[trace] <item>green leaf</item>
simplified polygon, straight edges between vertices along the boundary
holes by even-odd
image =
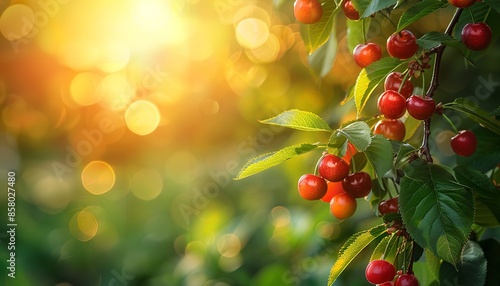
[[[277,165],[293,157],[309,152],[318,148],[319,146],[316,144],[299,144],[284,148],[278,151],[267,153],[252,159],[244,165],[239,173],[235,179],[237,180],[245,178]]]
[[[365,42],[363,32],[363,25],[364,23],[365,27],[364,31],[367,32],[369,28],[371,22],[371,18],[367,18],[366,20],[360,21],[347,20],[347,43],[349,51],[352,55],[354,49],[357,45]]]
[[[482,172],[486,172],[492,169],[497,166],[500,161],[500,136],[493,132],[487,129],[477,126],[477,128],[471,129],[476,136],[478,144],[476,151],[472,156],[467,157],[457,156],[457,165],[465,165],[478,170]]]
[[[365,151],[371,142],[370,131],[370,127],[365,122],[361,121],[356,121],[344,127],[337,130],[339,134],[343,135],[349,142],[355,146],[357,150],[361,151]]]
[[[474,207],[472,194],[459,184],[451,173],[442,166],[428,163],[421,159],[418,159],[409,164],[401,181],[401,189],[399,199],[400,211],[407,230],[419,245],[430,250],[438,257],[454,265],[458,265],[462,248],[467,240],[473,223]]]
[[[388,243],[392,237],[393,236],[386,236],[381,240],[375,248],[371,256],[369,261],[384,259],[384,254],[388,245]]]
[[[381,178],[389,171],[390,171],[393,165],[393,155],[391,143],[387,139],[381,135],[374,135],[372,138],[371,143],[365,151],[365,154],[368,160],[373,166],[378,177]]]
[[[500,122],[496,120],[493,116],[490,116],[488,112],[482,109],[473,102],[468,99],[464,98],[459,98],[452,102],[443,105],[443,107],[455,110],[462,113],[468,117],[472,120],[480,124],[484,127],[500,135]]]
[[[354,7],[359,14],[361,16],[370,4],[372,0],[351,0],[352,3]]]
[[[319,116],[311,112],[295,109],[285,111],[278,115],[272,118],[260,121],[261,123],[286,127],[306,131],[322,131],[331,132],[333,131],[328,124]]]
[[[335,58],[337,51],[337,45],[338,47],[337,38],[334,29],[333,29],[326,44],[321,46],[308,57],[309,63],[312,68],[316,74],[320,77],[324,77],[331,71]]]
[[[396,4],[398,0],[372,0],[368,6],[361,15],[360,18],[364,18],[368,17],[377,12],[384,9]]]
[[[464,26],[469,23],[474,22],[471,16],[472,13],[475,19],[482,21],[485,17],[489,10],[490,6],[486,4],[486,1],[482,2],[478,2],[464,10],[459,19],[453,31],[453,37],[457,39],[461,39],[461,32]],[[491,0],[488,2],[495,2],[498,0]],[[492,16],[490,13],[490,17]]]
[[[446,7],[449,3],[436,0],[424,0],[407,9],[402,15],[398,23],[396,32],[399,32],[411,24],[425,16],[441,8]]]
[[[394,161],[394,165],[397,166],[402,160],[406,158],[412,153],[416,152],[417,150],[416,148],[411,145],[410,144],[396,141],[390,141],[392,145],[393,149],[393,153],[397,155]]]
[[[357,78],[354,89],[354,93],[355,103],[357,110],[358,117],[360,115],[370,96],[375,89],[385,78],[388,74],[406,62],[401,60],[390,57],[385,57],[373,63],[367,67],[361,70],[361,71]]]
[[[498,13],[500,13],[500,1],[496,0],[483,0],[484,4],[485,3],[493,9]]]
[[[382,224],[368,230],[363,231],[352,235],[339,251],[339,255],[333,266],[332,266],[328,280],[328,285],[332,285],[339,276],[356,256],[364,249],[373,241],[380,236],[386,233],[385,225]]]
[[[449,263],[443,262],[441,266],[439,276],[441,285],[484,285],[487,271],[487,262],[483,251],[478,243],[473,241],[468,241],[463,250],[461,259],[456,268]]]
[[[324,44],[326,43],[329,37],[332,32],[335,19],[335,15],[339,10],[334,1],[328,1],[323,4],[323,15],[321,19],[318,23],[306,25],[301,25],[301,33],[307,52],[311,54]]]
[[[486,280],[484,285],[500,285],[500,271],[497,270],[500,269],[500,242],[495,239],[491,238],[489,239],[483,240],[479,242],[480,245],[483,250],[485,257],[487,261],[487,273]]]
[[[490,179],[484,174],[474,169],[470,168],[466,166],[458,166],[454,168],[456,177],[459,183],[471,189],[478,194],[478,200],[489,208],[491,212],[496,219],[497,223],[500,222],[500,191],[495,187]]]
[[[423,122],[422,120],[418,120],[412,117],[413,116],[408,116],[404,121],[404,123],[406,131],[405,135],[404,140],[405,141],[409,140],[417,131],[419,128],[423,128]]]
[[[430,49],[436,47],[441,44],[448,44],[455,43],[456,45],[460,42],[449,35],[443,33],[435,32],[437,31],[432,31],[422,36],[421,38],[417,39],[417,44],[424,49]]]

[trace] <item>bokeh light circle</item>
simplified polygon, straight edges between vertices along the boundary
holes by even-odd
[[[86,210],[82,210],[74,215],[73,216],[70,221],[69,226],[70,231],[73,236],[80,241],[85,242],[90,240],[95,237],[99,228],[98,222],[95,216],[90,212]]]
[[[158,126],[161,120],[161,116],[159,111],[156,105],[149,101],[143,100],[138,100],[130,105],[127,109],[125,113],[125,118],[126,124],[129,130],[138,135],[147,135],[153,132]]]
[[[131,190],[134,195],[138,198],[146,201],[155,199],[161,192],[163,188],[163,180],[160,174],[156,170],[152,169],[143,169],[136,172],[133,176],[131,182]]]
[[[239,44],[247,48],[254,49],[266,43],[270,33],[269,28],[265,22],[260,19],[254,18],[247,18],[240,21],[236,27],[236,38]]]
[[[73,100],[77,103],[84,106],[90,105],[98,102],[102,98],[103,94],[96,91],[100,82],[101,78],[98,74],[89,72],[83,72],[76,75],[72,80],[70,84],[70,93]]]
[[[34,26],[35,20],[35,15],[33,11],[29,6],[22,4],[15,4],[10,6],[4,11],[0,17],[0,31],[4,37],[8,40],[12,41],[17,40],[29,34],[32,30]]]
[[[87,191],[95,195],[99,195],[103,194],[107,192],[114,186],[115,182],[115,174],[113,169],[108,163],[101,161],[92,161],[86,166],[82,172],[81,178],[83,185]]]

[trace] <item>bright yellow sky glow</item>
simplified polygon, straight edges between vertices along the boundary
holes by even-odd
[[[35,20],[35,16],[33,10],[29,6],[22,4],[17,4],[10,6],[4,11],[0,17],[0,31],[5,38],[12,41],[19,39],[25,36],[30,33],[33,28]]]

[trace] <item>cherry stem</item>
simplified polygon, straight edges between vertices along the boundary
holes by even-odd
[[[467,8],[469,12],[473,23],[476,23],[474,16],[470,7]]]
[[[446,47],[445,45],[441,44],[426,52],[427,55],[436,54],[433,70],[432,76],[429,87],[426,93],[426,95],[432,98],[439,85],[439,76],[442,58],[443,53]],[[427,162],[432,163],[433,161],[432,157],[430,153],[429,144],[429,140],[431,133],[430,127],[431,119],[429,118],[424,121],[424,134],[421,147],[420,146],[421,153],[425,158]],[[453,29],[456,25],[464,9],[457,9],[444,33],[451,36]]]
[[[397,26],[392,20],[389,16],[382,12],[379,13],[382,14],[387,20],[388,18],[388,20],[397,30]]]
[[[449,123],[455,133],[458,134],[459,132],[455,125],[453,123],[449,118],[448,116],[447,116],[443,113],[442,115],[445,120]]]
[[[363,18],[362,21],[362,32],[365,45],[367,42],[367,37],[365,29],[365,19],[367,18]]]
[[[398,93],[401,93],[401,91],[403,87],[404,84],[408,78],[409,74],[410,73],[405,73],[405,74],[398,89]]]
[[[413,274],[413,261],[414,263],[413,258],[415,250],[414,243],[414,242],[412,239],[411,243],[411,247],[410,258],[409,264],[407,269],[407,273],[409,274]]]
[[[422,80],[422,90],[425,90],[426,83],[425,78],[425,71],[423,71],[421,72]],[[422,91],[422,96],[420,97],[424,98],[426,97],[424,93]]]
[[[491,7],[490,6],[484,18],[483,22],[487,22],[486,21],[491,11]]]

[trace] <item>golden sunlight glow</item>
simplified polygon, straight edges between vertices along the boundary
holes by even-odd
[[[103,94],[97,92],[97,88],[100,83],[101,78],[98,74],[89,72],[83,72],[76,75],[72,80],[70,86],[70,93],[73,100],[77,103],[84,106],[89,105],[96,103],[101,99]]]
[[[220,237],[217,242],[217,248],[220,254],[225,257],[233,257],[239,254],[242,248],[242,244],[238,236],[234,234],[225,234]]]
[[[140,0],[133,3],[131,8],[133,17],[135,22],[142,28],[149,30],[158,30],[162,28],[166,25],[167,21],[170,16],[169,8],[165,2],[166,1],[154,0]]]
[[[95,195],[99,195],[103,194],[107,192],[114,186],[115,182],[115,174],[113,169],[110,165],[105,162],[101,161],[92,161],[86,166],[82,172],[81,178],[83,185],[87,191]]]
[[[89,69],[96,65],[99,59],[100,53],[99,48],[89,40],[81,38],[83,39],[75,39],[68,41],[63,44],[63,54],[62,52],[63,63],[70,68],[76,70],[84,70]]]
[[[12,41],[17,40],[29,34],[33,28],[35,21],[35,16],[33,10],[29,6],[22,4],[16,4],[11,6],[10,6],[4,11],[0,17],[0,31],[6,39]]]
[[[267,40],[270,34],[268,25],[263,21],[259,19],[255,18],[247,18],[242,20],[237,24],[236,31],[236,38],[239,44],[247,48],[254,49],[264,44]]]
[[[131,180],[131,190],[134,195],[138,198],[146,201],[155,199],[161,192],[163,187],[163,180],[160,174],[156,170],[152,169],[141,169],[134,174]]]
[[[133,96],[132,88],[125,77],[120,74],[112,74],[105,77],[101,82],[98,88],[98,92],[102,98],[99,103],[103,107],[112,110],[121,110],[125,108],[129,103]]]
[[[138,100],[130,105],[127,109],[125,113],[125,118],[126,124],[129,130],[138,135],[146,135],[152,133],[158,126],[160,122],[161,116],[159,111],[156,105],[149,101],[143,100]]]
[[[100,50],[100,57],[97,66],[101,71],[108,73],[118,72],[119,71],[126,67],[130,58],[130,50],[125,44],[118,42],[110,42],[103,44]]]
[[[90,240],[95,237],[99,228],[99,224],[95,216],[91,212],[83,210],[73,215],[70,221],[69,226],[70,231],[73,236],[80,241],[86,242]]]

